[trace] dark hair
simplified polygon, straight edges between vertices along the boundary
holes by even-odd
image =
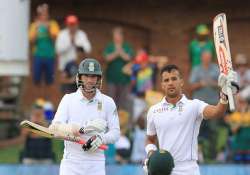
[[[181,78],[182,78],[182,74],[180,70],[176,65],[172,64],[168,65],[167,65],[162,68],[160,73],[161,75],[165,72],[168,72],[169,73],[173,71],[174,70],[178,71]]]

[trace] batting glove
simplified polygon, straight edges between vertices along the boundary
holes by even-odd
[[[145,175],[148,175],[148,160],[150,159],[146,158],[144,161],[143,168]]]
[[[103,119],[99,119],[101,118],[97,119],[91,120],[87,122],[85,127],[80,128],[79,132],[82,134],[97,133],[105,133],[107,128],[107,122]]]
[[[84,151],[95,152],[103,143],[103,139],[101,135],[95,135],[91,137],[82,147]]]
[[[238,84],[237,83],[237,73],[234,71],[229,71],[228,75],[226,75],[223,73],[220,74],[218,80],[218,86],[221,87],[221,90],[223,94],[228,95],[227,90],[229,88],[231,88],[234,95],[235,94],[238,92],[239,88]]]

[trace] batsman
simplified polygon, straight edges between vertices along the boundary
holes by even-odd
[[[98,149],[100,145],[114,143],[119,139],[120,133],[119,121],[116,106],[112,98],[109,97],[100,92],[102,77],[102,73],[101,66],[96,59],[86,58],[79,65],[76,81],[78,88],[76,92],[64,95],[59,105],[52,123],[49,128],[51,130],[58,136],[65,136],[70,135],[79,136],[88,142],[83,145],[68,141],[64,141],[64,151],[63,158],[60,165],[60,175],[105,175],[105,163],[104,150]]]
[[[226,111],[228,106],[227,89],[231,87],[233,94],[237,94],[237,87],[233,85],[236,81],[236,73],[232,70],[226,75],[221,73],[218,79],[218,85],[221,89],[221,94],[220,99],[217,105],[210,105],[198,99],[188,99],[183,93],[183,89],[184,83],[182,74],[176,65],[168,65],[161,70],[161,85],[165,95],[162,101],[152,106],[147,113],[147,140],[145,149],[148,156],[143,167],[147,174],[152,175],[200,175],[199,168],[197,163],[198,155],[198,136],[200,125],[202,120],[215,119],[221,116],[223,116]],[[159,150],[165,150],[170,154],[161,155],[165,161],[161,161],[157,163],[157,159],[154,158],[158,155],[159,157]],[[171,161],[171,157],[173,157],[173,161]]]

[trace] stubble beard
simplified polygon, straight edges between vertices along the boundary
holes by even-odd
[[[176,98],[178,95],[176,92],[174,93],[167,93],[167,97],[172,98]]]
[[[176,90],[173,92],[167,91],[166,96],[170,98],[175,98],[179,96],[179,94],[177,90]]]

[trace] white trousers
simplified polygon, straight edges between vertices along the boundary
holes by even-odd
[[[176,162],[172,172],[171,175],[200,175],[199,167],[196,161],[184,161],[182,162]]]
[[[90,161],[76,160],[66,159],[62,159],[60,166],[60,175],[105,175],[105,161]]]

